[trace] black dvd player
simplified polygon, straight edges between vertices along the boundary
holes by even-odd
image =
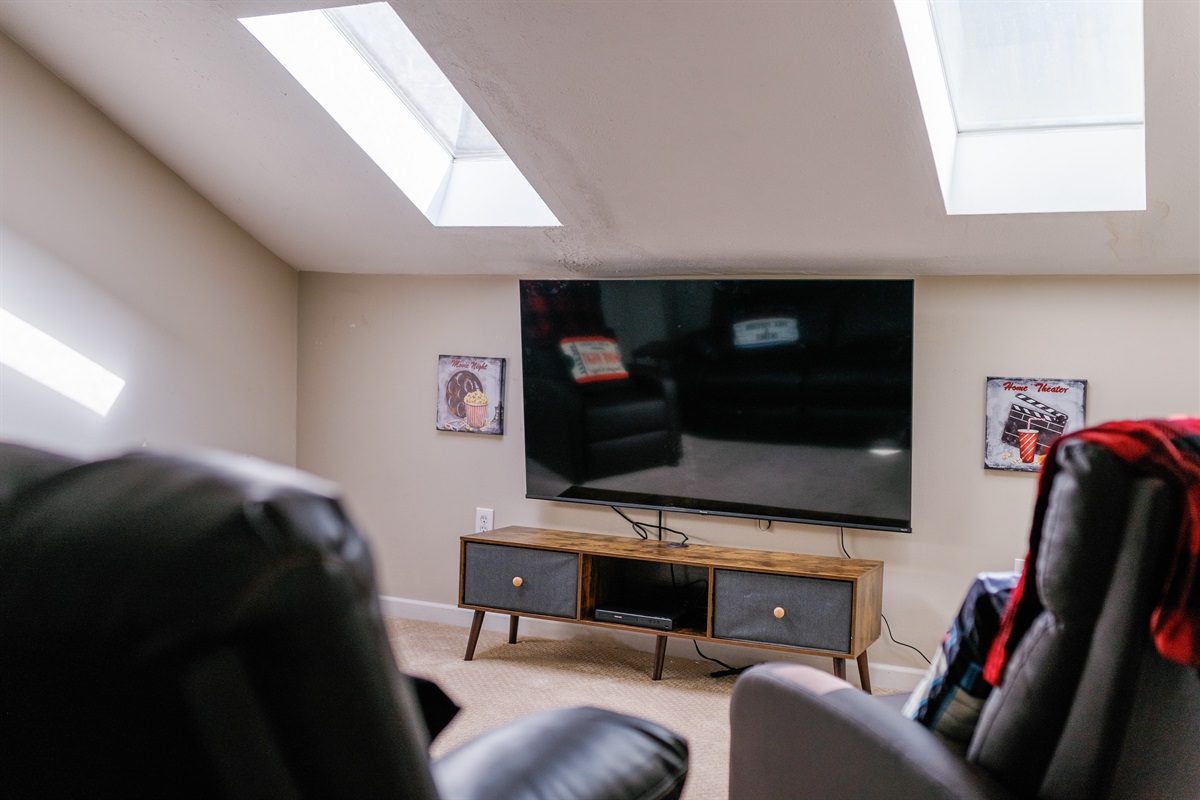
[[[654,610],[617,607],[605,607],[595,609],[594,620],[601,622],[607,622],[648,628],[667,631],[674,630],[678,622],[679,612],[672,610]]]

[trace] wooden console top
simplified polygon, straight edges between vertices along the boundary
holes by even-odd
[[[776,574],[803,574],[811,577],[847,580],[856,580],[883,568],[883,562],[878,561],[696,544],[680,547],[665,541],[645,540],[639,538],[517,526],[511,526],[491,531],[464,536],[463,540],[579,553],[588,555],[627,558],[726,569],[737,569]]]

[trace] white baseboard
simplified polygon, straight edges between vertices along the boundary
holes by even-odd
[[[520,633],[541,638],[565,640],[569,639],[615,643],[637,650],[653,653],[655,640],[653,635],[573,623],[522,617],[520,623]],[[380,595],[381,608],[384,615],[469,628],[473,614],[471,610],[445,604]],[[829,669],[829,659],[780,651],[704,641],[699,645],[705,655],[737,667],[767,661],[787,661],[807,664],[824,669]],[[912,691],[925,673],[923,669],[876,663],[870,663],[872,688]],[[700,661],[692,640],[672,637],[668,641],[667,655]],[[483,628],[490,631],[508,632],[508,615],[491,613],[485,616]],[[851,663],[847,670],[847,678],[857,684],[857,671]]]

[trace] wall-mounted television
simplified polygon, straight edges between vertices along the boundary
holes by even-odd
[[[884,530],[910,531],[913,352],[913,284],[912,280],[798,279],[678,279],[524,280],[520,283],[526,482],[528,498]]]

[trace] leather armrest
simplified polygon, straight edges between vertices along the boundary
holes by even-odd
[[[653,723],[599,708],[583,707],[542,711],[491,730],[433,763],[434,779],[441,797],[457,800],[536,800],[552,797],[558,800],[581,800],[606,798],[653,799],[677,798],[682,790],[688,766],[687,744],[681,737]]]
[[[978,768],[966,762],[927,729],[897,713],[895,704],[881,702],[827,673],[801,665],[771,663],[748,670],[737,680],[731,702],[730,799],[764,800],[808,796],[831,800],[870,797],[918,797],[928,800],[1007,799],[1013,797]]]

